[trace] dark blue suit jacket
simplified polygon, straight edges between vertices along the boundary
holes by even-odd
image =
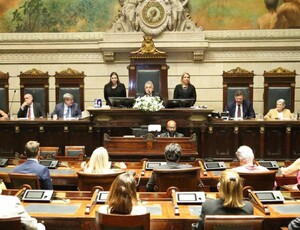
[[[243,117],[246,118],[255,118],[255,113],[251,102],[244,100],[242,104],[243,110]],[[225,108],[225,111],[229,111],[229,115],[230,117],[234,117],[235,115],[236,106],[236,102],[235,101],[231,101],[233,102],[228,103]]]
[[[36,174],[40,179],[42,189],[54,190],[53,189],[53,188],[49,170],[48,168],[40,164],[34,160],[30,160],[31,159],[28,160],[22,164],[15,167],[16,168],[12,171],[15,173],[32,174]]]
[[[73,103],[73,105],[71,107],[71,117],[74,118],[81,118],[82,113],[80,108],[78,104],[77,103]],[[56,115],[60,118],[63,118],[64,116],[64,103],[63,102],[56,105],[54,110],[52,114],[50,115],[58,114]]]

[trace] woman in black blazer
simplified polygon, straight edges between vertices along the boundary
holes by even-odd
[[[104,88],[104,97],[106,101],[106,105],[111,105],[111,103],[109,99],[109,97],[126,97],[126,90],[125,85],[120,82],[119,79],[118,75],[116,72],[112,72],[110,75],[110,79],[109,83],[106,84]]]

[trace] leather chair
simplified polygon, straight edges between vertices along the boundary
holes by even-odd
[[[150,230],[150,213],[148,213],[140,215],[128,215],[106,214],[101,214],[103,213],[96,212],[96,216],[95,220],[96,230],[146,230]]]
[[[262,216],[248,215],[206,215],[204,221],[204,229],[207,230],[219,230],[230,229],[249,230],[259,230],[263,229],[262,226],[263,218]]]
[[[2,230],[9,229],[18,230],[22,230],[21,217],[10,217],[8,218],[0,218],[0,229],[4,229]]]
[[[30,186],[32,190],[33,189],[41,189],[40,182],[40,181],[37,175],[35,174],[28,174],[14,173],[10,173],[8,174],[11,182],[11,187],[15,189],[19,189],[23,185],[25,184]]]
[[[85,173],[81,172],[77,172],[78,180],[78,185],[77,183],[78,190],[83,191],[90,191],[96,186],[100,186],[102,187],[104,191],[109,191],[111,185],[117,176],[118,176],[123,173],[125,173],[125,170],[121,170],[119,171],[105,174]]]
[[[85,154],[85,146],[65,146],[65,156],[79,156],[81,154],[83,157]]]
[[[40,147],[40,154],[43,159],[56,159],[54,158],[58,155],[59,147]]]
[[[172,187],[176,187],[177,188],[181,191],[200,191],[203,186],[203,184],[200,179],[200,167],[192,167],[194,168],[174,169],[154,169],[153,171],[156,185],[155,187],[155,191],[158,192],[164,192],[168,190],[168,188]]]
[[[275,178],[277,171],[268,171],[270,172],[251,173],[239,173],[240,177],[241,177],[245,179],[244,184],[244,188],[245,188],[258,191],[263,190],[273,190],[274,188]]]

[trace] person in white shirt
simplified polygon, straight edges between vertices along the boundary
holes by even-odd
[[[138,204],[138,199],[136,189],[136,182],[132,174],[128,173],[123,173],[116,178],[112,184],[109,193],[108,198],[105,204],[98,209],[98,212],[105,214],[120,214],[129,215],[127,214],[136,215],[141,215],[147,213],[147,211],[145,207]]]
[[[37,223],[37,220],[29,215],[21,203],[18,197],[13,196],[1,195],[2,193],[2,188],[0,185],[0,202],[1,206],[0,211],[0,218],[5,218],[16,217],[20,216],[21,218],[21,222],[24,226],[26,230],[44,230],[46,229],[44,225],[40,223]]]

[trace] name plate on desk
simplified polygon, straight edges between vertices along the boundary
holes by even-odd
[[[177,192],[176,191],[175,196],[176,194],[177,204],[202,204],[205,200],[205,193],[203,192]]]
[[[152,170],[157,167],[161,165],[165,165],[167,163],[165,162],[146,162],[146,170]]]
[[[36,202],[50,202],[50,201],[52,198],[54,191],[52,190],[26,190],[22,198],[22,201],[31,202],[29,201]]]
[[[109,192],[107,191],[100,191],[97,196],[96,202],[99,203],[105,203],[107,199]]]
[[[226,168],[225,163],[223,162],[204,162],[204,166],[207,171],[218,170],[225,170]]]

